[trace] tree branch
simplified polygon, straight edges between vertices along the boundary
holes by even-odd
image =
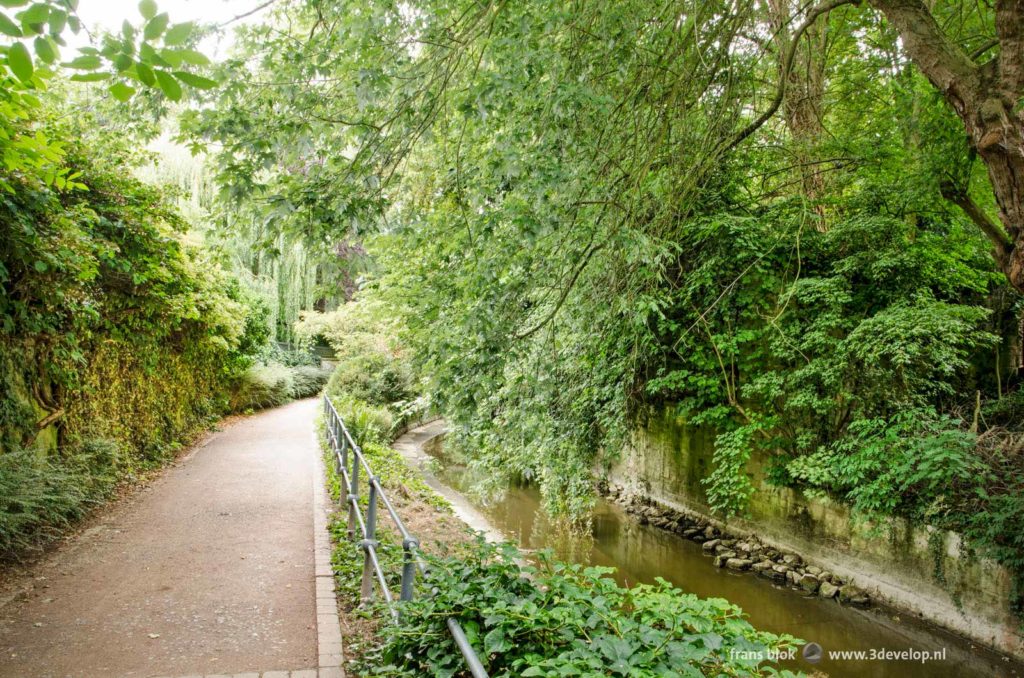
[[[267,0],[267,1],[248,11],[237,15],[223,22],[216,27],[223,28],[235,22],[253,15],[275,3],[278,0]]]
[[[542,328],[556,316],[573,288],[577,280],[596,252],[603,248],[605,243],[601,243],[592,247],[585,254],[580,264],[565,287],[551,312],[535,325],[527,330],[514,335],[513,339],[518,341],[527,338]]]
[[[1006,261],[1013,248],[1013,242],[999,223],[994,220],[963,190],[958,189],[950,183],[942,183],[941,192],[944,198],[957,205],[982,231],[995,247],[997,260],[1001,265]]]
[[[766,110],[737,134],[720,151],[727,152],[738,145],[761,127],[778,111],[785,97],[786,85],[799,42],[806,31],[816,20],[819,16],[846,4],[859,4],[860,0],[830,0],[814,7],[809,10],[804,20],[794,32],[791,40],[783,56],[778,85],[773,100]]]
[[[954,42],[947,37],[932,14],[922,0],[869,0],[872,6],[882,12],[890,23],[898,30],[904,48],[914,63],[932,84],[941,92],[962,118],[965,111],[965,102],[975,99],[979,88],[979,68]]]

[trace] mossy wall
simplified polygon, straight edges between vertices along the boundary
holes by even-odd
[[[1024,658],[1024,636],[1019,622],[1010,611],[1011,576],[1005,568],[972,552],[957,534],[909,524],[900,518],[877,526],[857,519],[846,506],[826,498],[809,497],[797,490],[768,485],[765,477],[766,458],[754,456],[746,469],[756,490],[747,517],[719,521],[725,529],[738,534],[753,533],[765,542],[800,553],[807,561],[834,572],[867,590],[873,597],[998,650]],[[656,413],[634,432],[630,443],[617,460],[610,461],[608,472],[610,482],[670,506],[714,519],[701,481],[711,472],[714,434],[708,430],[688,425],[685,420],[666,411]]]

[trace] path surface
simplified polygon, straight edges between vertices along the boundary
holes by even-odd
[[[317,676],[318,654],[318,595],[326,596],[314,575],[323,575],[326,545],[314,543],[314,505],[323,506],[317,447],[312,434],[317,402],[306,400],[240,420],[205,441],[144,491],[122,504],[35,569],[35,589],[28,598],[0,607],[0,678],[121,678],[223,674],[284,670],[299,676]],[[341,675],[338,668],[319,675]]]

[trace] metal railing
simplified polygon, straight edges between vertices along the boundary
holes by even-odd
[[[359,447],[353,439],[330,399],[324,395],[324,411],[327,436],[336,470],[341,479],[340,493],[346,493],[343,500],[348,509],[347,536],[350,541],[355,541],[357,536],[361,537],[357,543],[364,553],[364,560],[361,583],[361,599],[365,602],[372,600],[374,593],[374,577],[379,584],[380,590],[395,621],[399,620],[399,613],[380,563],[378,552],[380,541],[376,539],[378,503],[383,505],[402,538],[403,560],[399,601],[412,601],[416,573],[426,574],[427,567],[419,551],[419,542],[409,533]],[[456,619],[447,618],[447,626],[471,673],[474,678],[490,678]],[[368,493],[365,517],[359,504],[361,470],[366,473]]]

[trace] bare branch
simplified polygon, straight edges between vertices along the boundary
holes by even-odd
[[[276,3],[278,0],[267,0],[253,9],[235,16],[223,22],[216,27],[223,28],[235,22],[251,16]]]

